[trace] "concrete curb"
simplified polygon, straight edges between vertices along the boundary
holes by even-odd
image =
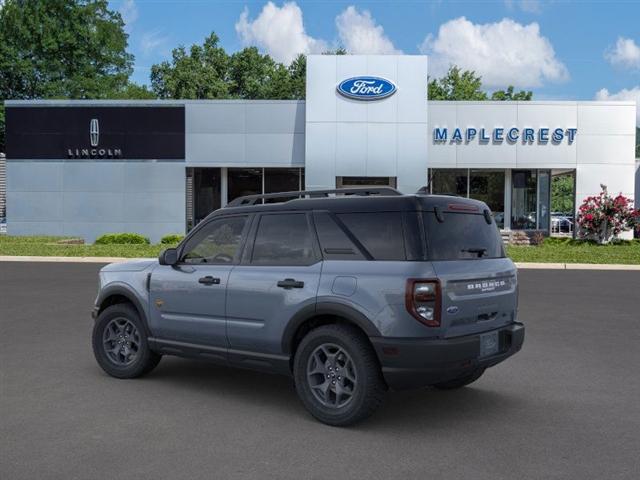
[[[541,269],[564,270],[610,270],[633,271],[640,271],[640,264],[594,264],[572,263],[515,263],[519,269]],[[44,256],[0,256],[0,262],[43,262],[66,263],[116,263],[133,260],[142,260],[139,258],[105,257],[66,257]]]
[[[41,262],[64,263],[118,263],[133,260],[145,260],[141,258],[104,257],[75,257],[53,256],[0,256],[0,262],[6,261],[7,262]]]

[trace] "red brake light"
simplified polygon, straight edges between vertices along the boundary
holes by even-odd
[[[441,319],[441,289],[439,280],[408,279],[406,284],[405,301],[407,310],[412,316],[425,325],[431,327],[439,327]]]
[[[453,203],[448,205],[449,210],[458,211],[466,211],[475,212],[480,211],[478,207],[474,205],[462,204]]]

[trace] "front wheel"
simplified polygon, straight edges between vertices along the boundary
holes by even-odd
[[[326,424],[336,426],[347,426],[362,420],[373,414],[382,401],[386,388],[375,353],[364,335],[354,327],[339,325],[326,325],[313,330],[304,337],[297,350],[294,361],[294,375],[297,393],[307,410],[317,419]]]
[[[161,356],[152,351],[149,347],[144,327],[137,311],[131,306],[127,304],[115,304],[103,310],[95,321],[92,338],[92,344],[95,357],[98,363],[105,372],[116,378],[134,378],[149,372],[159,363]]]

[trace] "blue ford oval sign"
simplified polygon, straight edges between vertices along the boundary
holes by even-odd
[[[347,79],[338,84],[337,89],[340,94],[346,97],[358,100],[376,100],[388,97],[394,94],[398,88],[390,81],[380,77],[364,76]]]

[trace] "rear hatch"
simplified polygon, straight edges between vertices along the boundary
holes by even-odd
[[[449,210],[423,213],[428,255],[441,285],[442,298],[441,324],[443,337],[454,337],[479,333],[495,329],[510,323],[516,319],[517,303],[517,271],[512,261],[506,258],[499,230],[486,209],[472,207],[455,211]]]

